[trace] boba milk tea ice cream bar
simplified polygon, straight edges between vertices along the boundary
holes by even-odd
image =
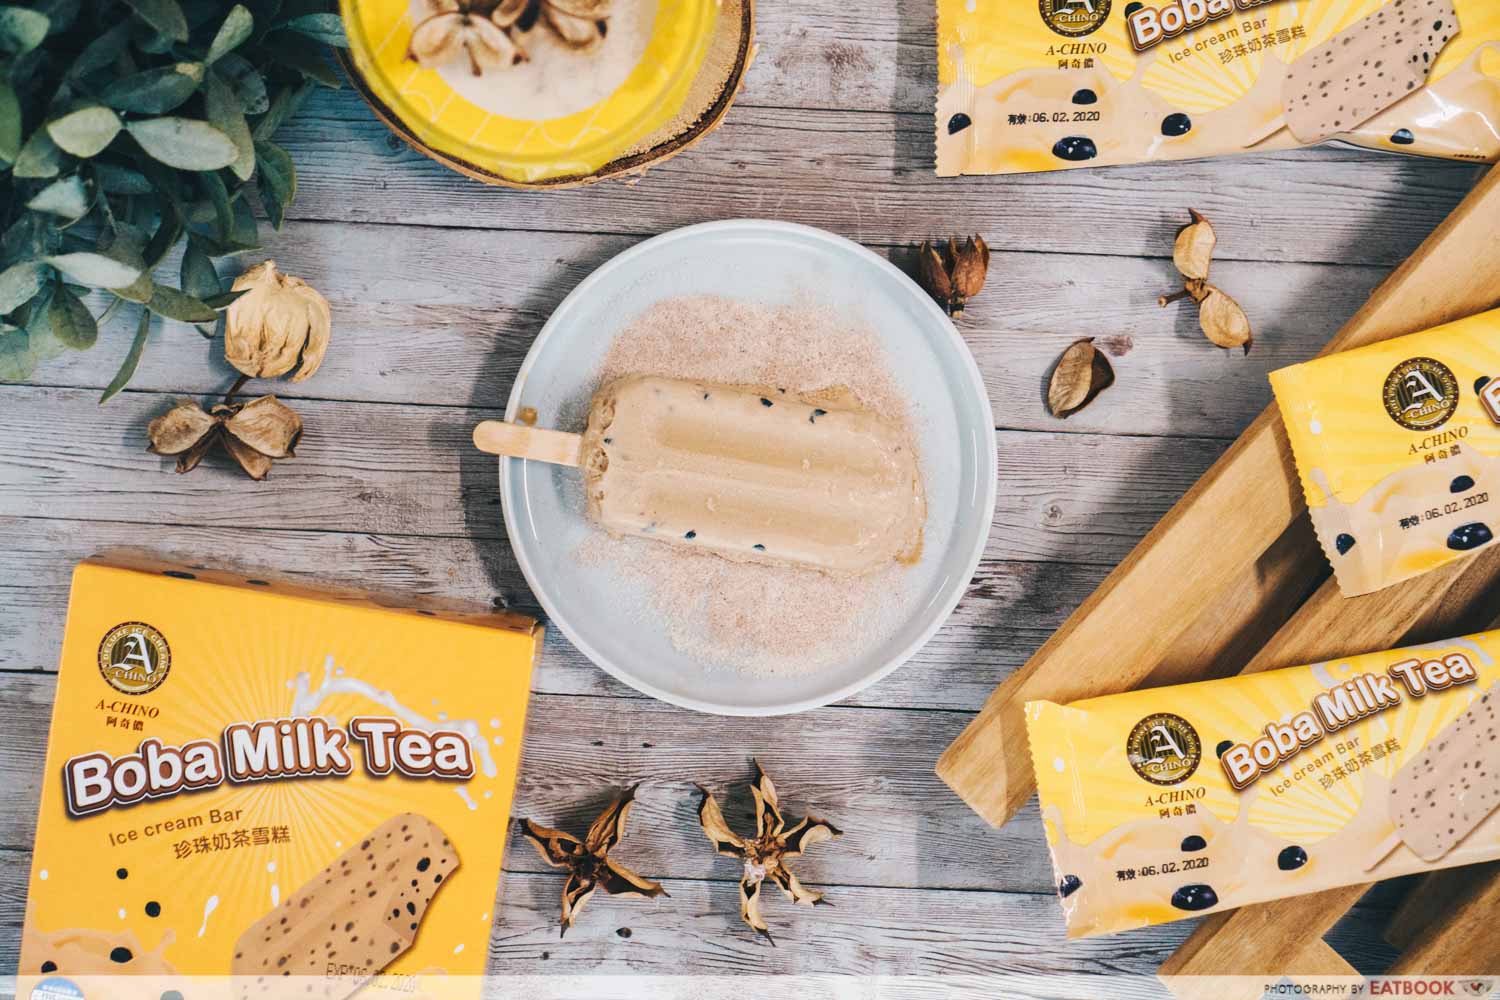
[[[1045,829],[1070,938],[1112,932],[1329,888],[1500,858],[1500,633],[1485,633],[1433,644],[1200,683],[1118,694],[1066,705],[1028,702],[1026,716]]]
[[[1364,595],[1472,554],[1492,543],[1500,521],[1500,310],[1420,333],[1329,356],[1272,373],[1271,378],[1315,528],[1345,596]]]
[[[972,0],[938,0],[937,173],[943,176],[1052,170],[1291,148],[1336,139],[1379,149],[1483,162],[1500,159],[1500,7],[1491,0],[1052,0],[975,4]]]

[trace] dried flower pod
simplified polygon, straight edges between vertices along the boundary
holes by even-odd
[[[331,311],[327,300],[303,280],[277,272],[274,261],[268,260],[237,277],[231,290],[245,292],[226,310],[225,355],[229,363],[247,376],[267,378],[283,376],[301,361],[301,367],[290,381],[302,381],[314,374],[322,362],[331,335]]]
[[[243,404],[224,403],[217,405],[207,414],[195,403],[181,402],[171,410],[153,420],[148,427],[149,452],[177,458],[176,471],[183,474],[192,471],[215,445],[221,445],[254,480],[263,480],[269,472],[274,459],[294,457],[294,448],[302,433],[300,416],[272,395]]]
[[[415,26],[408,44],[407,58],[428,69],[463,60],[475,77],[487,70],[518,64],[529,57],[505,29],[519,18],[527,4],[503,4],[493,12],[499,20],[484,16],[470,4],[452,0],[424,0],[429,15]]]
[[[990,252],[982,237],[976,235],[968,238],[961,246],[957,237],[951,238],[941,252],[929,241],[924,241],[918,250],[917,277],[919,285],[953,316],[961,316],[967,300],[977,294],[983,288],[990,259]]]
[[[713,795],[701,786],[702,797],[699,808],[700,825],[717,853],[742,860],[742,873],[740,883],[742,920],[774,945],[774,941],[760,910],[761,887],[766,879],[773,880],[794,903],[811,906],[826,902],[822,893],[805,887],[785,864],[786,860],[800,855],[814,844],[840,836],[841,832],[830,823],[809,816],[788,827],[781,813],[777,793],[771,779],[756,761],[757,776],[751,787],[756,809],[756,834],[754,838],[741,837],[729,828]]]
[[[624,895],[651,898],[668,895],[659,883],[638,875],[609,857],[609,853],[622,839],[626,822],[635,797],[636,786],[629,789],[613,801],[593,823],[582,841],[565,832],[540,825],[529,819],[519,820],[520,831],[533,845],[544,862],[554,867],[567,869],[569,873],[561,894],[560,936],[566,933],[587,901],[599,887],[611,895]]]
[[[1184,279],[1183,291],[1159,297],[1158,304],[1163,307],[1184,298],[1192,298],[1200,306],[1200,326],[1209,341],[1224,348],[1242,347],[1247,354],[1254,340],[1247,315],[1234,299],[1207,282],[1217,241],[1215,232],[1210,222],[1199,212],[1190,208],[1191,223],[1178,232],[1172,260]]]
[[[1065,418],[1087,406],[1095,397],[1113,384],[1115,377],[1113,368],[1105,355],[1095,347],[1092,338],[1078,341],[1069,346],[1059,359],[1050,378],[1047,399],[1049,411],[1056,417]]]
[[[1215,232],[1210,222],[1194,209],[1189,209],[1192,223],[1182,229],[1177,236],[1173,256],[1175,265],[1185,278],[1204,280],[1208,277],[1217,240]]]

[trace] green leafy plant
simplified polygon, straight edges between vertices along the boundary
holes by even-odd
[[[250,193],[257,192],[265,216],[278,230],[297,189],[292,157],[271,138],[316,86],[340,86],[323,46],[345,44],[341,21],[327,0],[39,0],[26,6],[0,6],[0,382],[25,380],[40,360],[95,345],[101,329],[121,307],[140,308],[133,341],[101,402],[116,394],[133,376],[150,334],[153,315],[191,323],[210,336],[228,302],[212,259],[253,250],[259,245]],[[177,288],[153,274],[177,245],[184,244]],[[107,301],[97,318],[83,300],[97,290]]]

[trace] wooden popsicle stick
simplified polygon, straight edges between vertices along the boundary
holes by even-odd
[[[476,425],[473,432],[473,440],[476,447],[488,453],[566,466],[577,466],[581,464],[582,436],[577,434],[499,421],[487,420]]]
[[[1023,719],[1024,701],[1041,698],[1064,702],[1133,688],[1146,679],[1196,621],[1216,607],[1245,566],[1259,560],[1306,509],[1279,413],[1269,407],[1038,652],[993,693],[980,712],[938,762],[937,774],[990,824],[1001,825],[1029,798],[1035,788]],[[1500,302],[1500,255],[1492,253],[1495,220],[1500,217],[1500,171],[1492,171],[1407,262],[1395,271],[1330,343],[1326,351],[1346,350],[1482,312]]]

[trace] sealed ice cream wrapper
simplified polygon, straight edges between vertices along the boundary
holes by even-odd
[[[1487,0],[1050,0],[1037,3],[938,0],[937,173],[942,176],[1040,171],[1294,148],[1334,139],[1378,149],[1479,162],[1500,160],[1500,4]]]
[[[1352,597],[1381,589],[1471,555],[1492,543],[1500,523],[1500,507],[1492,500],[1500,483],[1500,310],[1420,333],[1325,357],[1272,373],[1271,378],[1314,526],[1344,594]]]
[[[1070,938],[1126,930],[1295,895],[1500,858],[1500,633],[1485,633],[1428,645],[1206,682],[1125,693],[1069,704],[1029,702],[1026,717],[1045,830]]]
[[[505,612],[405,602],[131,558],[90,560],[75,571],[62,650],[21,943],[17,993],[26,996],[206,997],[239,1000],[276,996],[339,1000],[365,988],[456,999],[478,997],[515,781],[533,660],[541,637],[535,621]]]

